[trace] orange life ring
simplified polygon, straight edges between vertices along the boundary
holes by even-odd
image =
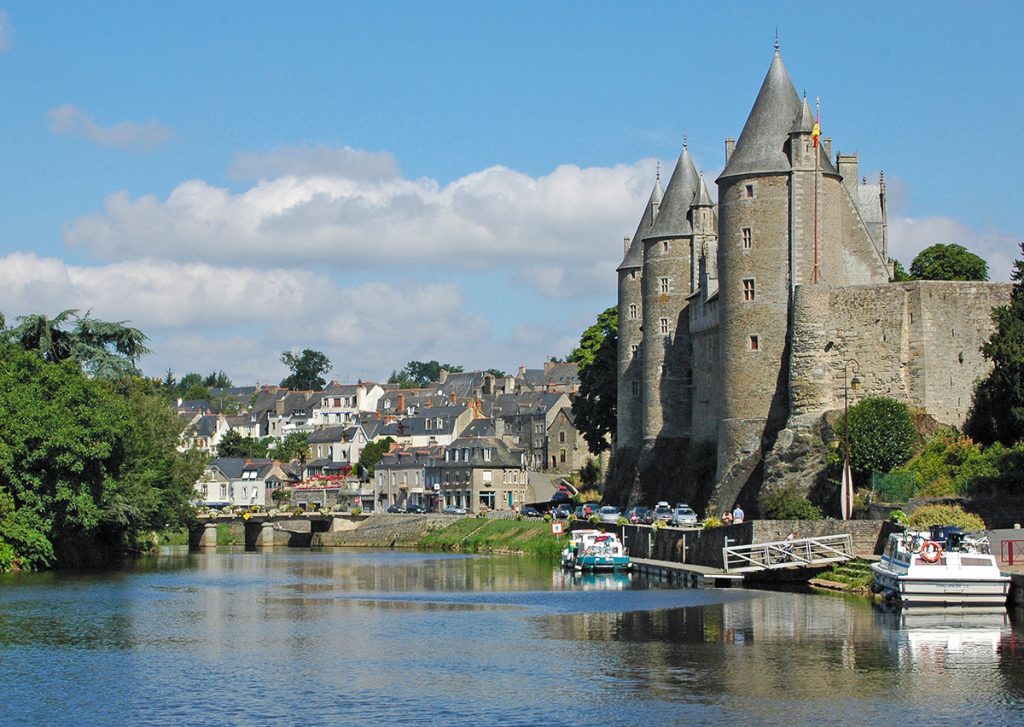
[[[938,562],[942,555],[943,550],[940,544],[934,541],[927,541],[922,546],[920,555],[923,560],[928,563],[934,563]]]

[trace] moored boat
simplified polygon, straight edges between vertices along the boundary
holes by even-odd
[[[571,533],[569,545],[563,550],[561,560],[563,567],[586,571],[611,571],[631,568],[631,561],[622,544],[616,534],[603,532],[593,529],[576,530]]]
[[[937,607],[988,608],[1005,606],[1010,582],[1009,576],[1002,574],[989,550],[987,539],[967,537],[959,528],[947,526],[933,526],[930,531],[894,533],[890,535],[880,561],[871,565],[874,576],[873,590],[904,607]]]

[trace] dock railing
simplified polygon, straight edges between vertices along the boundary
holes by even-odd
[[[854,557],[852,535],[848,534],[835,535],[769,542],[738,546],[728,546],[723,548],[723,557],[724,569],[728,572],[746,572],[807,566],[815,566],[847,561]]]

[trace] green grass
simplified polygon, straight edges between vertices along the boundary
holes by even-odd
[[[829,569],[818,574],[816,578],[846,585],[848,589],[852,590],[869,587],[873,580],[873,574],[870,568],[870,561],[861,559],[856,559],[843,563],[835,565]]]
[[[463,518],[444,528],[428,533],[418,541],[417,546],[423,548],[469,552],[523,553],[545,558],[557,559],[565,540],[558,541],[551,533],[549,523],[533,521],[495,520],[479,518]]]
[[[178,530],[165,530],[159,533],[161,545],[189,545],[189,531],[185,528]]]
[[[217,546],[244,545],[244,542],[239,540],[235,535],[230,525],[223,523],[219,523],[217,526]]]

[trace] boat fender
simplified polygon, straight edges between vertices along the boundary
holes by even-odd
[[[920,555],[923,560],[928,563],[934,563],[938,562],[942,555],[942,548],[940,544],[934,541],[926,541],[922,547]]]

